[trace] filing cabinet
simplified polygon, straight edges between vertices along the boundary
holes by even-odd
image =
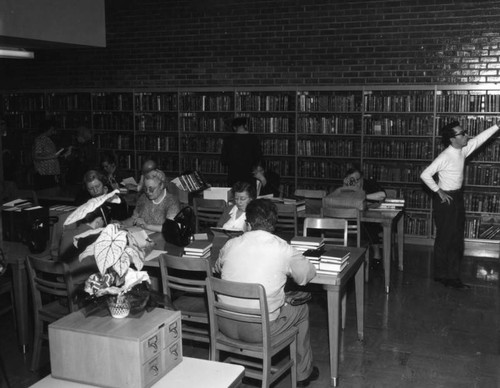
[[[49,340],[52,377],[107,387],[149,387],[182,361],[181,312],[156,308],[138,317],[131,316],[123,319],[112,318],[105,310],[88,316],[84,315],[82,310],[73,313],[49,325]]]

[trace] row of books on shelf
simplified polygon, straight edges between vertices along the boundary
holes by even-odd
[[[323,134],[327,135],[334,134],[356,134],[356,128],[360,128],[360,124],[356,125],[356,120],[351,117],[341,117],[337,116],[321,117],[299,117],[297,120],[297,127],[298,133],[309,134]]]
[[[128,93],[117,93],[99,92],[92,94],[92,105],[94,109],[111,110],[115,111],[116,110],[133,110],[133,103],[132,94]]]
[[[436,103],[438,112],[500,112],[500,95],[496,94],[471,94],[467,91],[455,91],[447,94],[439,94]]]
[[[140,131],[150,131],[167,132],[171,132],[176,133],[178,129],[177,120],[177,115],[167,114],[163,113],[161,114],[157,113],[153,114],[152,113],[144,114],[144,113],[136,117],[136,129]]]
[[[404,136],[432,136],[433,120],[433,116],[421,116],[397,118],[377,118],[369,116],[364,118],[365,128],[366,134],[373,135]]]
[[[419,165],[402,163],[396,164],[381,164],[370,162],[366,162],[364,165],[364,169],[365,175],[377,180],[377,181],[394,182],[398,182],[421,183],[420,175],[425,165]]]
[[[375,142],[368,142],[364,144],[363,149],[364,155],[369,157],[384,158],[420,159],[432,159],[432,143],[429,141],[423,140],[414,140],[410,142],[406,140],[391,140],[389,141],[383,140]]]
[[[295,107],[295,100],[293,97],[286,94],[266,95],[258,95],[247,92],[241,92],[236,94],[235,108],[239,111],[293,111]]]
[[[297,141],[297,152],[298,156],[330,156],[335,155],[336,157],[341,156],[345,156],[360,155],[361,151],[360,141],[352,139],[319,140],[308,140],[302,139]]]
[[[374,94],[368,93],[364,95],[364,103],[365,111],[380,112],[432,112],[434,109],[434,91],[424,92],[413,93],[409,95],[390,95]]]
[[[231,111],[233,106],[232,101],[232,95],[228,94],[229,95],[203,95],[186,92],[180,94],[179,99],[179,109],[182,111]]]
[[[182,137],[181,146],[182,151],[193,152],[205,152],[220,153],[222,148],[223,139],[218,137],[217,138],[213,137],[201,136],[190,135]]]
[[[465,171],[466,183],[474,185],[486,185],[490,186],[494,185],[497,186],[500,182],[500,165],[484,164],[466,164]],[[499,161],[500,159],[500,153],[499,155]]]
[[[121,130],[130,131],[134,130],[134,125],[132,117],[125,116],[116,114],[103,114],[99,113],[93,115],[93,128],[99,130]]]
[[[165,151],[176,152],[178,149],[178,141],[177,137],[171,136],[144,136],[136,136],[136,146],[137,150]]]
[[[144,111],[177,111],[177,101],[178,101],[176,93],[156,93],[143,92],[135,94],[135,103],[136,109]]]
[[[300,112],[324,112],[328,111],[351,112],[355,112],[360,110],[360,98],[354,94],[338,95],[324,95],[305,92],[300,92],[298,95],[298,107]]]
[[[225,132],[229,131],[227,120],[229,119],[222,117],[210,117],[190,115],[181,116],[180,121],[180,132],[206,132],[223,134]]]

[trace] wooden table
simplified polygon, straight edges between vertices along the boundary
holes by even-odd
[[[404,230],[404,213],[402,210],[384,211],[368,209],[362,212],[361,217],[361,222],[372,222],[381,224],[383,231],[383,245],[384,265],[385,287],[386,293],[389,293],[390,289],[390,279],[392,244],[392,228],[395,223],[397,227],[398,259],[399,262],[398,267],[400,271],[403,271]]]
[[[317,274],[311,283],[321,284],[327,293],[328,307],[328,321],[330,360],[331,378],[331,385],[336,386],[338,381],[338,377],[342,314],[341,308],[342,302],[342,297],[345,293],[345,286],[354,276],[355,280],[355,288],[357,319],[358,339],[363,341],[364,331],[364,268],[365,248],[347,247],[339,247],[351,253],[348,266],[341,273],[337,274]],[[182,248],[166,243],[163,248],[169,253],[176,255],[182,254]],[[221,247],[220,244],[214,244],[211,260],[215,261],[218,256],[218,251]],[[158,258],[156,258],[145,262],[145,267],[158,267]]]
[[[345,269],[337,274],[317,274],[310,283],[322,284],[327,293],[328,307],[328,321],[329,341],[331,386],[337,386],[338,378],[339,361],[341,332],[342,326],[341,322],[342,318],[341,300],[344,293],[346,284],[354,277],[355,279],[355,289],[357,320],[358,339],[363,341],[364,335],[364,264],[365,248],[341,247],[350,252],[349,263]]]
[[[243,366],[206,360],[187,357],[183,357],[183,361],[157,382],[150,387],[153,388],[173,387],[178,388],[193,388],[197,387],[212,388],[235,388],[241,386],[244,370]],[[89,385],[53,378],[50,374],[30,387],[35,388],[75,388],[94,387]]]

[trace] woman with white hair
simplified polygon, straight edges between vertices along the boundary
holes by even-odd
[[[162,226],[166,219],[174,219],[180,210],[180,204],[177,197],[168,192],[166,188],[166,176],[161,170],[155,169],[148,172],[144,177],[143,195],[141,195],[137,201],[136,207],[131,217],[122,223],[126,226],[131,226],[135,225],[147,230],[158,232],[162,232]]]

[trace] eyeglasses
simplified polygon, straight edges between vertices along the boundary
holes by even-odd
[[[453,135],[453,137],[462,136],[466,136],[468,133],[468,131],[466,130],[464,130],[460,132]]]
[[[160,186],[160,185],[156,186],[144,186],[143,188],[144,192],[150,193],[154,193]]]

